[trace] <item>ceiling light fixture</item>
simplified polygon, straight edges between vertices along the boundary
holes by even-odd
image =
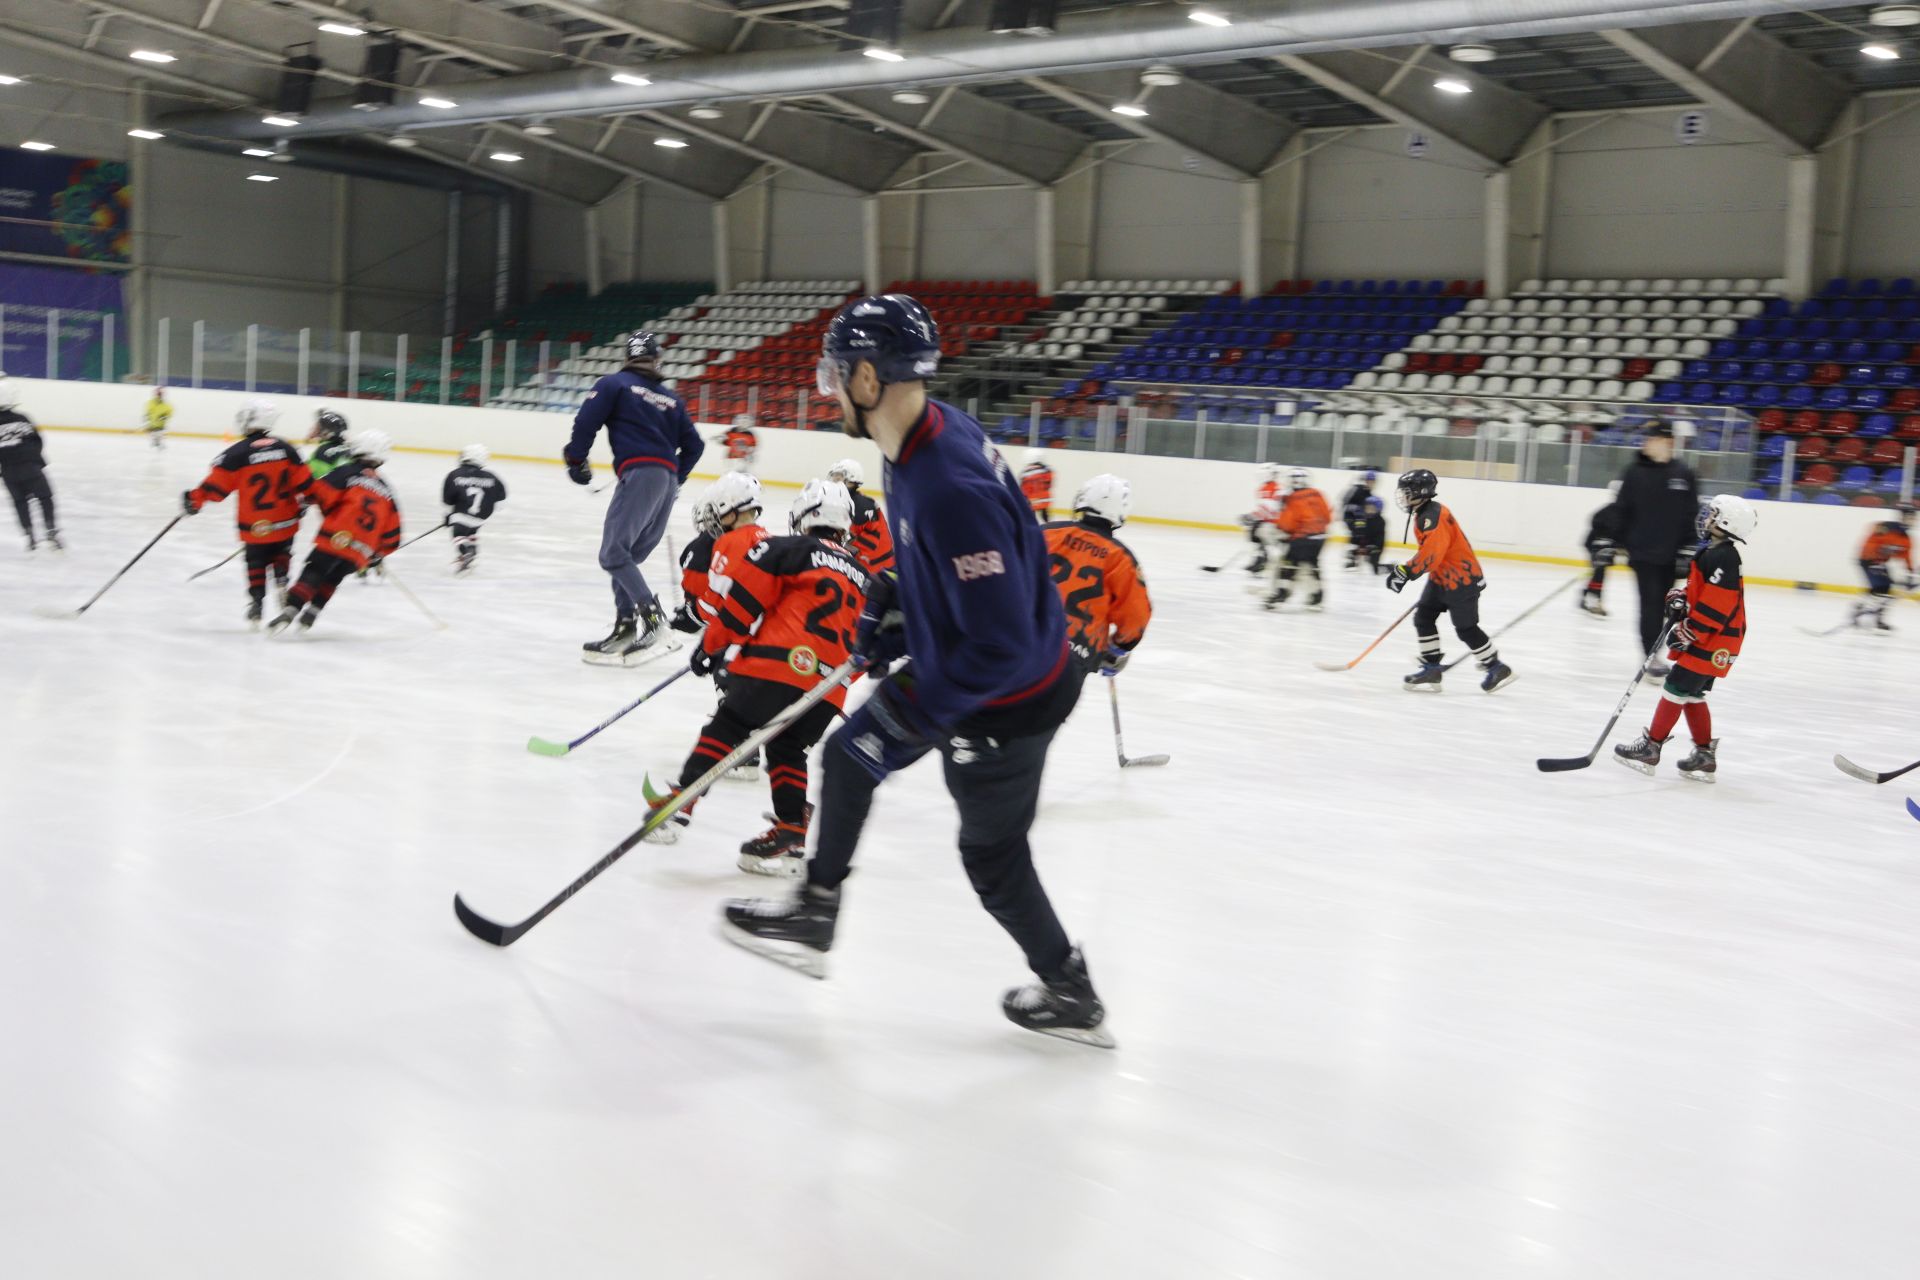
[[[1877,60],[1886,61],[1898,60],[1901,56],[1897,50],[1887,45],[1878,43],[1872,43],[1862,46],[1860,52],[1866,57]]]
[[[1140,80],[1143,85],[1154,87],[1172,87],[1181,84],[1183,77],[1176,68],[1163,64],[1157,64],[1146,67],[1140,74]]]
[[[516,163],[523,160],[523,156],[514,152],[501,151],[490,154],[489,158],[494,161],[505,163]]]
[[[1190,20],[1207,26],[1223,28],[1231,25],[1230,19],[1222,15],[1206,9],[1192,9],[1188,15]]]
[[[420,105],[429,108],[445,110],[453,109],[458,105],[453,100],[437,97],[423,97],[418,100]]]
[[[366,34],[365,29],[351,24],[333,21],[325,21],[318,24],[318,30],[333,34],[350,37],[360,37]]]
[[[285,128],[296,127],[299,123],[297,119],[279,115],[269,115],[262,118],[262,123],[271,126]]]
[[[645,87],[652,84],[651,79],[647,76],[635,73],[617,72],[610,77],[614,82],[634,87]]]
[[[1469,64],[1492,62],[1497,58],[1497,51],[1490,45],[1478,43],[1467,43],[1454,46],[1449,50],[1448,57],[1457,62]]]
[[[137,49],[130,52],[128,56],[132,59],[155,64],[167,64],[177,61],[176,56],[166,52]]]
[[[1133,118],[1144,118],[1149,114],[1146,108],[1136,103],[1128,102],[1113,105],[1110,110],[1115,114]]]
[[[247,175],[247,180],[256,182],[269,183],[274,182],[278,180],[277,176],[260,173],[256,173]]]
[[[683,149],[689,146],[687,141],[680,138],[668,136],[663,136],[654,139],[654,145],[660,147],[671,149]]]
[[[275,154],[272,150],[260,148],[254,148],[250,147],[243,150],[242,154],[247,157],[260,158],[270,158]]]
[[[387,139],[388,145],[402,149],[412,149],[419,145],[418,140],[410,136],[400,135]]]
[[[862,50],[864,56],[880,61],[892,63],[896,63],[905,61],[905,55],[898,50],[878,45],[870,45]]]
[[[1439,79],[1434,82],[1434,88],[1442,92],[1455,95],[1467,95],[1473,92],[1472,86],[1465,81],[1454,78],[1449,77]]]
[[[9,75],[0,75],[0,86],[11,86],[23,83],[22,79],[18,77]]]
[[[20,144],[22,149],[40,152],[55,150],[55,145],[46,142],[29,140]]]
[[[144,140],[159,140],[164,138],[164,133],[148,129],[136,128],[127,131],[127,136]]]
[[[903,105],[925,105],[931,102],[931,97],[927,92],[917,89],[901,89],[893,92],[890,99],[895,103]]]
[[[543,121],[535,121],[524,126],[522,132],[528,136],[541,137],[554,136],[558,130]]]
[[[1868,21],[1874,25],[1885,27],[1906,27],[1920,25],[1920,5],[1910,4],[1885,4],[1874,7],[1868,15]]]
[[[706,121],[715,120],[723,118],[724,113],[721,109],[710,106],[697,106],[690,109],[688,113],[691,118]]]

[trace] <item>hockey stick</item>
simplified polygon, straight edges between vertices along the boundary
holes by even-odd
[[[696,780],[649,814],[644,823],[532,915],[514,924],[502,925],[477,914],[456,894],[453,907],[461,925],[476,938],[500,948],[511,945],[675,815],[706,792],[725,772],[783,731],[865,668],[865,660],[857,655],[830,672],[823,681],[753,733]]]
[[[670,582],[676,610],[684,606],[684,602],[679,577],[675,570],[680,566],[672,534],[667,534],[666,542],[670,566],[669,573]]]
[[[1586,582],[1588,579],[1584,577],[1570,580],[1557,587],[1545,597],[1487,637],[1489,644],[1564,592],[1568,587]],[[1455,668],[1473,655],[1469,652],[1442,667],[1442,674]]]
[[[186,516],[177,514],[97,592],[85,604],[72,611],[42,609],[38,611],[41,616],[64,619],[77,619],[89,609]]]
[[[1163,766],[1170,763],[1170,754],[1157,754],[1139,757],[1129,757],[1124,753],[1116,678],[1110,676],[1105,678],[1109,693],[1113,719],[1115,748],[1118,765],[1122,768]]]
[[[1346,671],[1356,666],[1364,659],[1400,625],[1408,618],[1417,606],[1417,602],[1404,612],[1353,660],[1343,663],[1319,661],[1315,664],[1319,669],[1329,671]]]
[[[664,680],[579,737],[565,743],[558,743],[536,736],[529,738],[527,745],[527,751],[554,758],[563,757],[619,720],[689,673],[690,667],[682,667]]]
[[[1203,565],[1199,567],[1203,572],[1212,573],[1219,573],[1237,563],[1246,555],[1246,549],[1243,547],[1218,565]]]
[[[1569,758],[1541,758],[1536,761],[1537,767],[1541,772],[1557,772],[1583,769],[1590,766],[1598,756],[1656,655],[1664,649],[1675,624],[1669,622],[1644,659],[1592,749],[1586,756]]]
[[[448,527],[451,523],[450,518],[444,520],[438,525],[405,541],[395,548],[396,552]]]
[[[245,543],[214,565],[190,575],[187,581],[192,582],[210,574],[223,567],[244,552],[246,548]]]
[[[390,582],[439,630],[447,629],[448,625],[430,610],[398,577],[390,568],[385,567],[383,558],[382,566],[384,571],[382,576],[386,581]]]
[[[1855,764],[1843,756],[1836,754],[1833,758],[1834,765],[1842,772],[1861,781],[1876,784],[1884,783],[1920,768],[1920,761],[1901,768],[1885,772],[1874,772]]]

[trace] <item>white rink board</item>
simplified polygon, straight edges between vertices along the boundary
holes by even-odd
[[[273,397],[301,432],[319,407],[334,407],[357,425],[378,426],[405,448],[450,452],[481,439],[499,456],[557,459],[571,426],[565,415],[501,409],[453,409],[437,406],[313,397]],[[1608,499],[1604,490],[1443,478],[1441,496],[1456,512],[1476,547],[1489,553],[1581,562],[1588,519]],[[1047,453],[1057,472],[1056,499],[1065,503],[1083,480],[1102,471],[1113,470],[1132,481],[1136,518],[1223,526],[1251,507],[1255,476],[1250,464],[1052,450]],[[1769,503],[1761,506],[1761,525],[1745,555],[1748,576],[1783,583],[1812,583],[1854,591],[1861,585],[1856,553],[1875,515],[1867,510]],[[40,422],[62,426],[126,429],[136,426],[149,387],[21,380],[23,409]],[[834,433],[762,430],[755,473],[774,483],[800,484],[849,453],[866,461],[877,488],[878,451]],[[178,429],[217,436],[227,429],[245,393],[169,388]],[[1352,474],[1318,470],[1314,479],[1336,501]],[[721,456],[716,449],[702,465],[701,474],[716,473]],[[603,466],[607,458],[603,436],[593,455]],[[1389,500],[1390,537],[1401,533]],[[724,428],[703,427],[710,439]],[[1380,489],[1390,500],[1390,479]]]
[[[477,575],[453,579],[444,534],[397,555],[393,566],[451,629],[435,633],[391,587],[346,583],[310,638],[273,643],[243,631],[240,568],[185,584],[233,546],[224,507],[187,521],[78,623],[42,620],[35,606],[79,604],[170,517],[216,446],[188,440],[157,456],[135,437],[62,435],[48,441],[71,552],[32,558],[0,539],[0,969],[10,975],[0,1056],[0,1230],[9,1276],[368,1280],[689,1277],[753,1280],[1507,1280],[1909,1280],[1919,1247],[1920,827],[1902,809],[1903,782],[1873,789],[1833,770],[1834,750],[1883,769],[1920,755],[1911,708],[1920,608],[1898,605],[1896,637],[1810,639],[1848,600],[1755,590],[1750,648],[1712,700],[1725,770],[1713,788],[1614,767],[1544,778],[1533,758],[1584,752],[1628,675],[1630,582],[1611,584],[1612,621],[1582,618],[1564,595],[1501,644],[1521,680],[1491,699],[1454,677],[1439,698],[1400,692],[1412,640],[1399,634],[1348,674],[1314,671],[1313,659],[1352,657],[1405,605],[1377,585],[1334,572],[1325,615],[1263,614],[1238,576],[1196,573],[1239,545],[1231,534],[1129,527],[1159,614],[1122,686],[1129,750],[1173,754],[1169,768],[1119,772],[1097,687],[1056,740],[1034,837],[1041,872],[1100,983],[1121,1048],[1111,1054],[1017,1032],[998,1013],[1000,989],[1023,978],[1018,953],[977,906],[951,847],[955,818],[932,767],[888,786],[849,888],[832,980],[813,984],[714,937],[720,899],[776,888],[732,869],[735,846],[761,829],[765,784],[722,786],[677,846],[637,850],[505,953],[458,929],[451,894],[504,918],[533,909],[638,823],[640,778],[675,769],[712,702],[690,679],[565,761],[528,755],[526,737],[579,734],[664,673],[587,668],[577,645],[604,632],[610,596],[594,562],[601,503],[550,466],[503,463],[512,497],[485,531]],[[1484,611],[1498,626],[1574,571],[1494,561]],[[403,454],[389,468],[413,530],[431,524],[447,459]]]

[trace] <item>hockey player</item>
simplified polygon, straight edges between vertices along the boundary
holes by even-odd
[[[789,518],[793,536],[764,538],[728,568],[727,586],[691,664],[696,674],[727,673],[721,706],[699,737],[681,772],[680,786],[691,784],[745,739],[817,684],[823,675],[847,660],[870,582],[869,573],[843,544],[852,516],[847,490],[836,481],[812,480],[804,489]],[[773,826],[741,846],[738,867],[759,874],[794,877],[801,874],[808,821],[808,753],[844,706],[845,688],[835,690],[766,746],[766,762],[773,803]],[[690,816],[691,804],[651,838],[670,843]],[[655,806],[671,798],[671,793],[647,796]]]
[[[257,629],[262,619],[268,573],[272,574],[280,608],[288,604],[290,563],[303,508],[313,485],[312,474],[294,446],[270,433],[279,418],[279,409],[269,401],[255,399],[243,407],[234,419],[241,439],[218,454],[201,484],[182,493],[182,507],[188,517],[235,494],[237,531],[244,548],[248,599],[246,618],[250,627]]]
[[[1383,501],[1377,496],[1368,495],[1357,519],[1348,522],[1351,551],[1367,564],[1376,577],[1381,572],[1380,559],[1385,547],[1386,529]]]
[[[1287,490],[1273,524],[1284,544],[1283,561],[1278,567],[1275,584],[1266,599],[1265,606],[1272,610],[1290,599],[1296,577],[1302,579],[1304,589],[1311,589],[1305,607],[1315,611],[1323,606],[1324,590],[1319,564],[1331,515],[1325,496],[1311,486],[1309,474],[1304,469],[1296,468],[1289,473]]]
[[[1415,469],[1399,476],[1396,498],[1400,509],[1410,515],[1418,546],[1412,559],[1389,568],[1386,584],[1396,595],[1411,581],[1425,574],[1429,579],[1413,615],[1421,664],[1417,671],[1403,678],[1408,690],[1440,692],[1442,677],[1442,650],[1437,627],[1439,614],[1448,612],[1457,635],[1469,648],[1483,675],[1481,689],[1495,693],[1518,677],[1503,661],[1479,624],[1479,600],[1485,581],[1473,548],[1451,512],[1436,500],[1437,478],[1431,470]]]
[[[1639,453],[1621,475],[1622,487],[1616,498],[1620,512],[1621,547],[1635,576],[1641,604],[1637,652],[1643,657],[1650,653],[1661,630],[1665,596],[1678,578],[1686,575],[1685,553],[1693,538],[1699,501],[1697,476],[1676,457],[1673,425],[1655,418],[1645,431]],[[1647,669],[1650,679],[1665,676],[1665,664],[1656,659]]]
[[[332,470],[311,488],[311,503],[322,511],[323,519],[298,581],[292,587],[284,610],[269,623],[268,634],[278,634],[297,620],[302,632],[311,628],[341,582],[351,573],[373,567],[400,546],[402,524],[395,494],[379,471],[391,454],[387,436],[378,430],[363,428],[349,433],[345,442],[350,461]]]
[[[1914,505],[1903,503],[1896,508],[1895,519],[1874,524],[1861,547],[1859,561],[1868,583],[1869,601],[1855,603],[1851,623],[1857,627],[1870,619],[1877,632],[1890,632],[1892,628],[1886,617],[1887,606],[1892,597],[1893,586],[1892,565],[1897,561],[1904,567],[1909,586],[1914,576],[1911,533],[1915,512]]]
[[[569,478],[583,486],[592,482],[588,453],[601,427],[607,428],[617,482],[605,516],[599,564],[611,576],[616,608],[615,624],[606,639],[582,645],[585,652],[617,660],[658,645],[666,628],[665,616],[639,568],[663,537],[679,486],[685,483],[706,447],[679,396],[667,388],[658,368],[661,343],[652,332],[636,331],[625,339],[625,367],[598,380],[576,416],[570,439],[563,452]]]
[[[1365,555],[1359,527],[1366,517],[1366,503],[1374,495],[1373,488],[1378,478],[1376,471],[1369,469],[1349,489],[1342,500],[1341,518],[1347,530],[1349,543],[1345,568],[1350,571],[1357,569]],[[1374,559],[1377,565],[1377,553]]]
[[[1054,470],[1045,459],[1044,452],[1038,449],[1029,449],[1024,458],[1019,483],[1036,521],[1044,525],[1051,517],[1051,500],[1054,478]]]
[[[1082,485],[1074,500],[1074,520],[1049,523],[1044,529],[1053,581],[1061,596],[1066,618],[1068,642],[1082,671],[1114,676],[1124,668],[1151,621],[1152,605],[1134,553],[1114,536],[1130,510],[1130,485],[1118,476],[1103,473]]]
[[[673,629],[695,635],[707,627],[718,613],[720,599],[731,586],[730,567],[743,559],[772,534],[757,522],[762,510],[759,481],[746,472],[727,472],[707,488],[693,504],[696,535],[681,558],[683,602],[669,622]],[[729,781],[755,781],[760,777],[761,756],[757,751],[726,772]],[[724,697],[725,671],[714,671],[715,688]]]
[[[0,481],[4,481],[25,537],[27,552],[38,548],[31,516],[31,504],[37,502],[40,509],[43,537],[56,551],[65,549],[58,532],[57,514],[51,487],[47,479],[42,436],[31,419],[18,411],[18,391],[0,374]]]
[[[1241,518],[1254,549],[1248,572],[1257,575],[1267,570],[1269,558],[1269,545],[1279,539],[1273,523],[1278,517],[1283,496],[1282,469],[1276,464],[1260,464],[1254,508]]]
[[[827,478],[841,483],[847,488],[853,503],[853,524],[850,534],[851,546],[862,561],[872,571],[877,573],[893,568],[895,561],[893,539],[885,514],[873,497],[863,492],[864,468],[858,460],[845,457],[828,469]]]
[[[143,412],[144,421],[143,430],[153,448],[163,449],[167,425],[174,411],[172,405],[165,400],[164,387],[156,386],[152,396],[145,404]]]
[[[317,412],[315,424],[307,442],[317,445],[308,460],[308,466],[315,480],[323,479],[331,470],[352,461],[344,443],[348,430],[347,420],[339,413],[331,409],[322,409]]]
[[[458,466],[447,475],[443,484],[443,501],[448,508],[447,522],[456,552],[456,573],[471,571],[477,556],[478,533],[498,504],[507,500],[507,490],[503,480],[487,468],[492,458],[486,446],[475,443],[465,447],[460,454]]]
[[[1621,482],[1616,480],[1609,483],[1610,503],[1594,512],[1584,545],[1588,553],[1591,567],[1589,580],[1581,595],[1579,603],[1582,610],[1595,617],[1606,617],[1603,599],[1604,577],[1615,561],[1623,530],[1621,509],[1618,500]]]
[[[876,791],[889,776],[938,751],[958,811],[960,857],[984,906],[1020,946],[1039,982],[1006,992],[1004,1016],[1026,1029],[1111,1047],[1085,961],[1062,927],[1036,873],[1028,840],[1049,745],[1078,697],[1060,600],[1050,581],[1045,539],[1015,478],[975,420],[927,396],[926,382],[938,371],[941,337],[925,307],[907,295],[880,295],[852,301],[829,324],[817,378],[822,393],[837,398],[847,434],[872,440],[886,457],[885,488],[890,521],[900,533],[896,574],[877,577],[861,619],[858,648],[871,661],[911,656],[910,666],[882,680],[825,745],[815,847],[801,891],[785,901],[735,901],[724,910],[729,939],[755,952],[823,977],[853,856]]]
[[[1717,679],[1727,676],[1742,647],[1746,630],[1741,558],[1735,543],[1744,543],[1757,524],[1757,512],[1743,499],[1728,494],[1709,498],[1700,509],[1697,528],[1707,544],[1691,561],[1686,585],[1673,587],[1665,601],[1665,615],[1672,625],[1668,658],[1672,664],[1648,727],[1635,743],[1615,745],[1615,758],[1627,766],[1652,776],[1674,727],[1684,712],[1695,750],[1677,765],[1687,779],[1711,783],[1716,779],[1718,739],[1713,737],[1711,714],[1705,700]]]
[[[722,437],[728,460],[734,469],[748,471],[757,452],[757,437],[754,430],[754,419],[748,413],[735,416]]]

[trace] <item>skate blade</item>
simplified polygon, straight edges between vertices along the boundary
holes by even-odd
[[[676,642],[662,642],[644,649],[631,651],[617,659],[619,665],[634,667],[644,665],[679,652],[682,646]]]
[[[753,874],[765,876],[790,879],[799,877],[804,871],[804,859],[785,855],[764,858],[743,853],[737,860],[738,869]]]
[[[741,765],[731,769],[722,776],[722,781],[739,782],[759,782],[762,778],[762,771],[758,766],[750,765]]]
[[[721,936],[737,947],[818,980],[824,980],[827,976],[825,954],[800,944],[764,939],[740,929],[723,919],[721,923]]]
[[[1509,672],[1507,676],[1484,690],[1488,693],[1495,693],[1507,687],[1516,681],[1518,677],[1516,673]]]
[[[643,838],[643,842],[660,845],[670,845],[678,843],[680,835],[680,825],[670,820],[661,826],[647,833]]]
[[[1094,1028],[1029,1028],[1040,1034],[1103,1049],[1113,1049],[1117,1047],[1117,1042],[1105,1028],[1104,1023]]]
[[[1440,694],[1444,687],[1436,682],[1431,684],[1403,684],[1402,688],[1411,693],[1421,693]]]
[[[1615,753],[1612,758],[1618,763],[1625,767],[1641,773],[1645,776],[1652,778],[1655,774],[1655,767],[1620,755]]]
[[[1689,771],[1683,769],[1679,771],[1681,777],[1698,783],[1713,784],[1716,779],[1716,774],[1700,771]]]

